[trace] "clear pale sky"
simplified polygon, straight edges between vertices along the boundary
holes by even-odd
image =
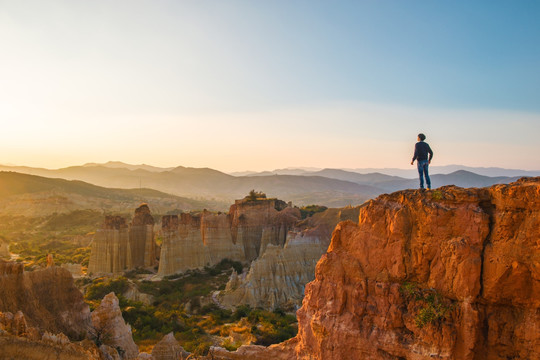
[[[333,1],[299,0],[86,1],[0,0],[0,163],[54,168],[110,160],[168,166],[209,167],[225,171],[260,170],[299,166],[345,168],[378,167],[409,168],[417,132],[424,132],[435,153],[433,165],[493,166],[540,170],[540,1]]]

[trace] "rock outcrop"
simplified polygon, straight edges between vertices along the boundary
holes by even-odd
[[[161,341],[156,344],[152,350],[152,356],[154,360],[183,360],[187,359],[189,355],[178,342],[174,337],[173,333],[168,333],[170,334],[165,335]]]
[[[334,232],[330,246],[317,265],[315,280],[307,286],[302,308],[298,311],[299,331],[297,337],[283,344],[265,349],[247,347],[230,354],[221,348],[214,352],[214,359],[366,359],[370,360],[431,359],[481,359],[492,360],[515,359],[538,359],[540,355],[540,192],[540,177],[482,189],[464,189],[451,186],[428,192],[409,190],[380,196],[361,209],[358,224],[348,221],[339,224]],[[242,357],[240,351],[250,352],[250,357]]]
[[[188,214],[181,214],[179,218],[177,215],[170,215],[162,217],[162,242],[160,260],[158,274],[163,276],[185,271],[191,269],[201,268],[205,266],[209,266],[211,263],[208,247],[204,244],[201,226],[201,217]],[[227,227],[223,227],[220,232],[226,233],[230,233]]]
[[[88,269],[88,273],[92,274],[113,273],[117,273],[127,269],[128,257],[131,253],[128,249],[129,232],[125,218],[118,216],[106,216],[102,228],[97,231],[92,243]]]
[[[225,291],[221,293],[220,301],[224,306],[232,308],[240,304],[247,304],[253,307],[295,309],[299,307],[304,296],[305,285],[315,278],[315,267],[320,258],[326,251],[330,242],[332,231],[340,221],[349,220],[357,220],[360,207],[348,207],[341,209],[329,209],[323,212],[296,223],[293,231],[289,231],[287,240],[284,246],[268,244],[263,254],[251,264],[248,272],[240,275],[233,273]]]
[[[300,328],[296,353],[298,359],[390,359],[406,358],[423,359],[532,359],[540,355],[540,267],[539,237],[540,221],[540,178],[483,189],[466,189],[448,187],[432,192],[404,191],[379,197],[361,211],[358,225],[349,222],[340,224],[336,230],[328,252],[317,266],[316,280],[308,286],[303,308],[298,313]],[[441,306],[448,306],[447,316],[423,324],[430,300],[407,297],[405,282],[416,284],[422,289],[433,289],[442,296]]]
[[[92,325],[94,329],[92,336],[97,343],[106,346],[101,351],[110,355],[113,349],[117,352],[121,359],[129,360],[138,358],[138,349],[133,340],[131,328],[123,319],[119,305],[119,301],[114,293],[108,293],[103,299],[98,307],[91,313]]]
[[[47,359],[70,360],[103,360],[99,351],[93,343],[87,340],[77,343],[66,342],[62,337],[52,336],[46,336],[40,340],[35,340],[22,336],[14,336],[6,333],[0,335],[0,359],[10,359],[40,360]]]
[[[233,308],[239,304],[247,304],[251,306],[272,309],[279,307],[287,309],[294,309],[303,299],[305,285],[314,278],[316,264],[325,250],[318,238],[292,236],[283,247],[269,244],[263,255],[252,263],[248,272],[239,276],[234,272],[219,302],[228,308]]]
[[[205,211],[198,215],[184,214],[163,216],[162,221],[162,236],[163,240],[158,275],[163,276],[185,271],[191,269],[214,265],[226,258],[231,260],[244,262],[253,260],[261,254],[267,245],[271,244],[283,246],[285,242],[287,233],[298,220],[300,216],[299,210],[289,207],[282,201],[274,199],[262,199],[253,201],[239,200],[231,208],[229,214],[215,214]]]
[[[84,303],[82,293],[74,286],[72,277],[67,270],[53,265],[47,268],[30,272],[25,272],[21,263],[0,261],[0,359],[57,359],[70,360],[89,359],[96,360],[101,359],[99,351],[93,342],[84,339],[90,330],[90,312],[88,306]],[[72,340],[83,340],[79,342],[72,342]]]
[[[284,246],[288,232],[300,218],[300,213],[298,209],[288,207],[286,203],[280,200],[274,199],[260,199],[254,200],[244,199],[235,201],[229,211],[233,241],[243,246],[246,261],[252,261],[265,251],[264,250],[268,244]]]
[[[148,267],[154,265],[156,256],[156,247],[154,239],[153,229],[154,221],[146,204],[143,204],[135,210],[135,215],[129,227],[126,222],[125,218],[118,216],[106,216],[102,228],[97,231],[91,246],[91,254],[88,268],[88,272],[92,274],[113,274],[138,267]]]
[[[137,208],[129,230],[129,242],[131,253],[131,264],[127,264],[129,268],[142,267],[149,267],[155,265],[156,253],[156,245],[154,239],[154,232],[153,228],[154,224],[154,220],[147,204],[142,204]]]
[[[71,274],[61,267],[53,266],[43,269],[30,272],[24,272],[22,263],[0,261],[0,311],[15,313],[22,311],[26,319],[31,326],[56,334],[63,333],[73,339],[80,339],[84,337],[90,325],[90,312],[88,306],[84,301],[82,293],[75,286]]]

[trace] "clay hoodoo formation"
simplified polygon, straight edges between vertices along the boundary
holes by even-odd
[[[298,308],[304,296],[305,285],[314,279],[316,264],[329,245],[332,231],[340,221],[358,219],[359,207],[350,207],[341,209],[329,209],[296,223],[294,229],[288,232],[287,240],[284,246],[268,244],[263,254],[252,263],[248,272],[241,275],[234,273],[221,296],[220,302],[224,305],[232,308],[240,304],[247,304],[253,307],[258,307],[274,309],[279,307],[289,309]]]
[[[132,334],[131,327],[124,322],[119,305],[119,301],[114,293],[108,293],[103,299],[98,307],[91,314],[93,329],[93,336],[98,343],[102,343],[100,350],[105,353],[118,355],[125,360],[129,360],[137,358],[138,354],[138,349],[132,338]]]
[[[180,214],[180,217],[176,215],[170,215],[162,217],[162,240],[160,260],[158,274],[163,276],[185,271],[189,269],[200,268],[210,264],[210,259],[208,251],[202,239],[200,217],[187,214]]]
[[[182,347],[174,337],[174,334],[171,332],[163,337],[163,338],[160,342],[156,344],[152,350],[152,358],[155,360],[184,360],[188,359],[189,355]]]
[[[215,214],[205,211],[198,215],[185,214],[164,216],[162,220],[162,234],[163,238],[158,274],[163,276],[185,271],[189,269],[215,265],[224,259],[244,262],[253,260],[262,253],[268,244],[283,246],[285,242],[287,233],[300,217],[299,209],[289,207],[282,201],[274,199],[236,200],[236,204],[231,206],[229,214]]]
[[[60,267],[52,266],[45,269],[28,272],[23,272],[23,265],[19,263],[0,261],[0,312],[9,312],[15,315],[19,310],[23,313],[29,325],[55,334],[62,333],[73,339],[84,337],[90,325],[90,313],[88,305],[84,302],[82,293],[75,287],[71,274],[66,270]]]
[[[137,208],[129,230],[129,241],[131,252],[131,267],[149,267],[155,265],[156,253],[156,245],[154,239],[154,230],[153,232],[154,220],[147,204],[143,204]]]
[[[122,217],[118,216],[106,216],[102,228],[97,231],[92,246],[88,269],[88,272],[94,274],[104,274],[117,273],[137,267],[147,267],[155,264],[156,246],[154,241],[153,228],[154,222],[147,204],[143,204],[135,210],[135,215],[130,227],[126,224],[126,220]]]
[[[361,209],[358,224],[348,221],[339,224],[334,232],[329,250],[317,264],[315,280],[307,285],[302,308],[298,311],[299,331],[297,337],[285,343],[265,349],[251,346],[243,347],[233,354],[220,349],[212,349],[213,359],[385,359],[484,359],[491,360],[540,358],[540,219],[540,178],[521,180],[511,184],[479,189],[466,189],[450,186],[427,192],[408,190],[380,196]]]
[[[268,244],[284,246],[288,232],[300,218],[300,213],[298,209],[287,206],[285,202],[275,199],[263,199],[251,200],[247,198],[242,200],[236,200],[234,205],[230,207],[229,214],[231,221],[231,230],[234,242],[243,245],[245,257],[247,261],[252,261],[262,254]]]

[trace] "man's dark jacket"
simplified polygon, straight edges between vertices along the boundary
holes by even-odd
[[[429,154],[429,160],[430,162],[433,156],[433,152],[430,147],[426,142],[422,141],[415,143],[415,150],[414,155],[412,160],[413,162],[416,160],[420,161],[424,160],[428,160],[428,152]]]

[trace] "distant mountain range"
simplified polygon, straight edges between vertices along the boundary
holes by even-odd
[[[509,169],[494,167],[471,167],[460,165],[448,165],[444,166],[430,166],[430,170],[431,174],[449,174],[458,171],[463,170],[480,175],[494,177],[503,176],[512,177],[535,176],[540,176],[540,170],[533,171],[529,170]],[[234,172],[229,174],[236,176],[258,176],[281,175],[313,175],[323,170],[329,170],[327,169],[305,168],[285,168],[271,171],[258,172],[254,171]],[[367,168],[345,169],[339,169],[349,172],[364,174],[378,173],[382,174],[407,178],[417,178],[417,173],[416,166],[412,166],[408,169],[390,168]]]
[[[184,198],[164,193],[151,189],[110,189],[90,184],[80,181],[49,178],[12,172],[6,172],[0,171],[0,215],[10,215],[41,216],[83,209],[101,210],[106,213],[130,212],[144,202],[149,204],[154,213],[159,213],[163,214],[169,211],[191,209],[228,209],[228,204],[211,201],[203,201]]]
[[[416,170],[411,170],[415,174],[410,178],[378,172],[364,173],[341,169],[285,169],[248,175],[236,176],[208,168],[190,168],[181,166],[173,168],[161,168],[148,165],[134,165],[117,162],[110,162],[103,164],[88,164],[52,170],[48,169],[13,166],[0,166],[0,170],[17,172],[51,178],[83,181],[118,192],[122,189],[130,189],[135,194],[145,189],[154,189],[161,193],[158,197],[173,196],[177,201],[182,201],[186,209],[199,209],[211,205],[220,210],[224,210],[232,201],[243,197],[252,189],[265,192],[269,197],[276,197],[300,205],[317,204],[335,207],[360,204],[380,194],[408,188],[417,188]],[[474,168],[490,172],[506,172],[512,176],[488,176],[462,169],[448,173],[436,173],[442,168],[432,167],[432,186],[455,185],[463,187],[482,187],[494,184],[511,182],[522,176],[539,176],[540,172],[487,168]],[[454,169],[453,165],[449,166],[445,170]],[[409,170],[394,169],[401,171]]]

